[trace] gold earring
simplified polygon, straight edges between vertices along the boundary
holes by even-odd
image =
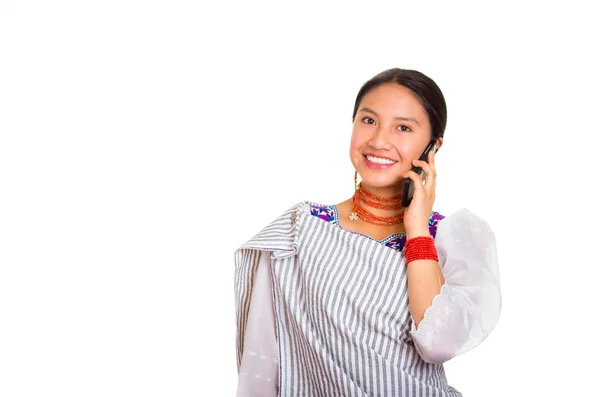
[[[358,186],[357,179],[357,172],[355,169],[354,182],[355,188],[355,192],[352,198],[353,206],[352,211],[349,216],[349,220],[355,221],[359,219],[359,218],[356,212],[356,203]]]

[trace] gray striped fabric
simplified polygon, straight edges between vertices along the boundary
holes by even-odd
[[[271,266],[280,361],[279,382],[280,396],[350,397],[355,396],[462,396],[459,392],[447,384],[443,366],[424,362],[417,352],[409,332],[412,321],[409,311],[407,285],[403,254],[376,241],[346,230],[310,215],[310,205],[320,205],[305,200],[291,208],[235,252],[235,273],[237,324],[237,355],[239,368],[243,351],[243,336],[247,321],[253,278],[261,250],[271,251]]]

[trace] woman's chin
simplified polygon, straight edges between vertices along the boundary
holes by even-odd
[[[362,179],[363,186],[370,187],[378,189],[393,188],[397,189],[402,186],[403,178],[392,178],[388,177],[384,178],[382,177],[376,178],[370,177],[366,177]]]

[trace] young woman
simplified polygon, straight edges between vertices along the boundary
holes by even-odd
[[[477,346],[489,335],[499,319],[501,300],[494,232],[484,220],[464,208],[446,217],[433,210],[436,181],[435,152],[442,147],[446,120],[446,104],[441,91],[434,81],[416,70],[392,69],[378,74],[360,89],[354,105],[350,157],[355,170],[355,193],[351,198],[334,206],[307,201],[296,204],[235,252],[238,374],[238,396],[461,396],[460,392],[448,385],[443,368],[444,362]],[[405,180],[413,183],[412,199],[406,208],[402,202]],[[430,142],[433,147],[423,161],[419,159]],[[412,170],[414,165],[423,169],[424,178]],[[361,178],[360,186],[356,184],[358,174]]]

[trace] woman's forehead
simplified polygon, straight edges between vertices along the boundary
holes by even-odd
[[[391,117],[396,118],[409,117],[413,117],[418,120],[426,116],[425,110],[412,90],[398,84],[392,83],[388,83],[379,86],[368,92],[363,98],[358,108],[358,111],[367,111],[376,114],[382,117]]]

